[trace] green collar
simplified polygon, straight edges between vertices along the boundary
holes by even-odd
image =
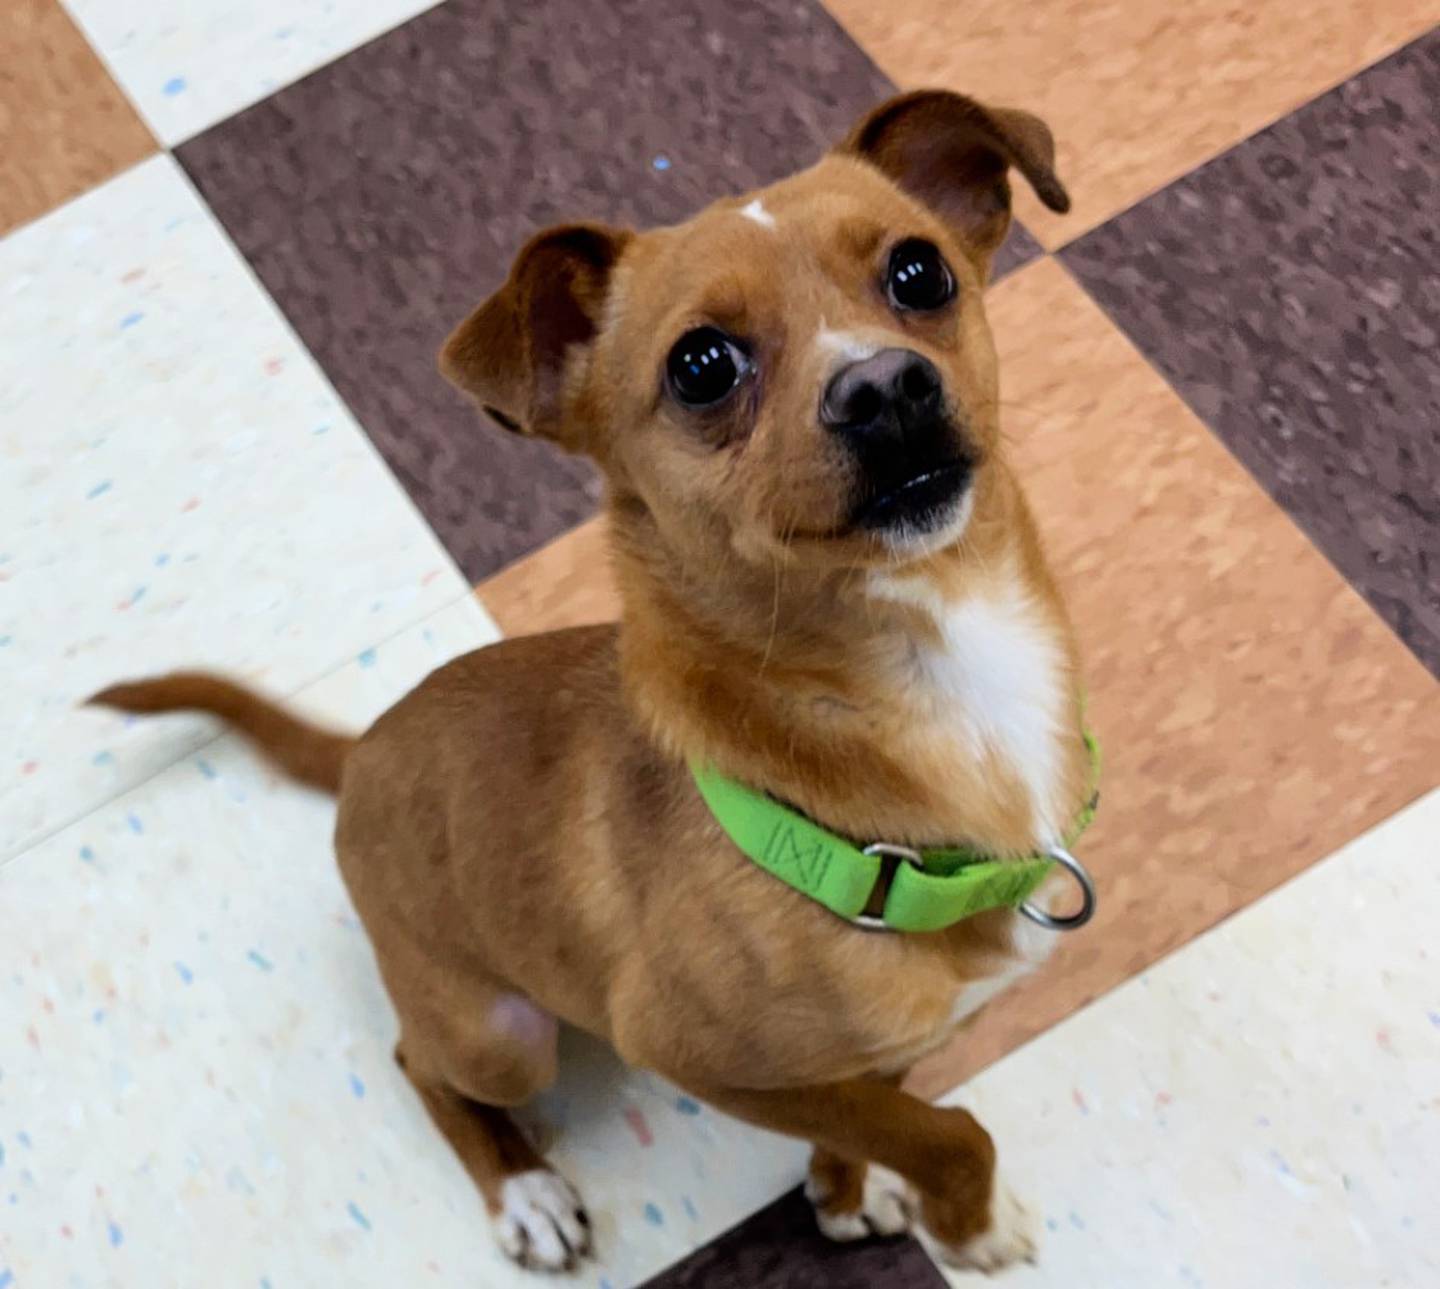
[[[969,848],[914,849],[882,843],[861,848],[816,824],[798,811],[710,770],[691,766],[695,782],[709,809],[737,847],[760,867],[848,921],[864,927],[909,932],[939,931],[986,910],[1014,907],[1050,929],[1070,930],[1089,920],[1096,903],[1090,878],[1068,850],[1093,819],[1099,796],[1094,790],[1065,837],[1065,844],[1049,852],[1015,860],[995,860]],[[1085,898],[1083,908],[1074,915],[1059,918],[1025,903],[1059,862],[1074,876]],[[880,916],[865,913],[886,871],[892,872]],[[1099,744],[1087,731],[1084,736],[1091,755],[1093,784],[1099,783]]]

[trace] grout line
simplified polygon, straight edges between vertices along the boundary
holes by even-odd
[[[1429,36],[1437,27],[1431,26],[1403,38],[1375,58],[1295,102],[1239,138],[1219,148],[1183,170],[1156,184],[1122,207],[1087,227],[1079,229],[1047,250],[1058,260],[1063,252],[1177,184],[1182,182],[1299,113]],[[1039,242],[1038,234],[1031,234]]]
[[[164,149],[157,146],[155,150],[106,176],[92,185],[70,195],[63,200],[23,222],[13,226],[0,235],[0,244],[6,244],[13,238],[24,234],[42,222],[101,191],[111,184],[154,162],[160,157],[170,155]]]
[[[46,213],[42,218],[102,191],[106,186],[147,165],[164,166],[190,196],[211,230],[223,243],[224,251],[260,298],[262,308],[268,311],[272,321],[293,344],[352,425],[361,446],[391,485],[396,500],[429,539],[432,557],[444,568],[448,568],[464,591],[433,610],[434,614],[451,607],[467,596],[473,599],[499,634],[498,624],[435,531],[388,464],[352,408],[333,385],[327,371],[297,333],[287,315],[259,277],[180,162],[169,150],[156,152]],[[22,841],[16,849],[0,856],[0,868],[131,789],[126,787],[37,835]],[[289,698],[345,666],[347,659],[276,697]],[[428,614],[405,623],[373,646],[378,647],[432,615]],[[164,766],[130,786],[144,784],[186,758],[183,751]],[[214,737],[196,748],[210,746]]]
[[[225,125],[243,114],[338,63],[428,14],[432,10],[439,7],[446,0],[428,0],[420,8],[361,36],[355,43],[346,44],[316,63],[283,82],[270,85],[254,97],[246,100],[216,119],[189,129],[166,143],[167,149],[173,152],[189,144],[209,132]]]
[[[360,417],[334,384],[325,366],[309,348],[280,303],[259,276],[255,267],[230,235],[218,213],[209,203],[180,158],[167,152],[174,173],[205,214],[213,231],[219,236],[251,285],[258,292],[281,329],[308,361],[313,372],[347,415],[359,434],[363,450],[390,482],[402,506],[428,535],[439,561],[451,570],[460,584],[471,585],[466,575],[379,449]]]
[[[92,35],[89,29],[68,0],[55,0],[68,20],[89,48],[111,81],[123,97],[154,143],[157,152],[168,152],[169,148],[156,125],[145,112],[139,102],[132,96],[111,60]]]
[[[1353,847],[1392,824],[1405,814],[1426,810],[1432,800],[1440,805],[1440,784],[1417,791],[1415,795],[1384,818],[1346,839],[1333,849],[1240,906],[1229,910],[1156,958],[1140,966],[1129,975],[1084,1001],[1042,1029],[970,1073],[950,1087],[925,1098],[933,1104],[950,1097],[1033,1045],[1057,1033],[1072,1021],[1129,986],[1148,973],[1156,971],[1259,907],[1284,897],[1294,888],[1344,856]],[[1000,1002],[1006,996],[1002,992],[990,1006]]]
[[[227,738],[244,738],[237,731],[222,725],[200,743],[176,753],[173,759],[22,842],[18,848],[0,858],[0,875],[9,866],[64,831],[170,771],[182,763]],[[497,638],[503,638],[492,615],[468,587],[460,594],[361,649],[359,654],[368,649],[379,650],[396,639],[467,600],[476,601],[476,606],[495,629]],[[265,696],[283,703],[292,701],[298,696],[355,663],[358,652],[283,691],[267,691]]]
[[[1237,450],[1177,385],[1144,350],[1120,317],[1112,313],[1105,303],[1089,292],[1084,281],[1059,252],[1045,257],[1052,260],[1144,365],[1185,409],[1190,416],[1225,453],[1255,490],[1283,515],[1289,524],[1302,538],[1307,548],[1318,554],[1348,592],[1362,603],[1368,612],[1402,647],[1406,656],[1428,676],[1440,683],[1423,660],[1333,558],[1318,538],[1297,515],[1272,492],[1239,455]],[[1015,277],[1040,261],[1034,260],[1016,270],[1010,277]]]

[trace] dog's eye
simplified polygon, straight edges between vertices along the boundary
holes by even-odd
[[[912,311],[931,311],[941,308],[953,298],[955,291],[954,277],[939,250],[932,243],[919,239],[908,239],[898,245],[891,254],[888,272],[888,292],[893,303],[899,308]]]
[[[703,407],[720,402],[740,383],[749,368],[749,358],[735,341],[717,328],[704,325],[683,335],[670,352],[667,362],[667,376],[671,390],[680,402],[690,407]]]

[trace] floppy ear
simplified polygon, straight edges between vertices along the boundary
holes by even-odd
[[[476,399],[489,416],[505,429],[562,440],[567,373],[598,330],[614,268],[633,234],[599,225],[577,224],[553,228],[536,235],[521,249],[504,284],[453,331],[441,351],[439,365],[446,378]]]
[[[946,91],[915,91],[887,101],[858,123],[839,151],[865,159],[951,224],[968,244],[987,260],[1003,241],[1010,223],[1009,167],[1014,166],[1026,177],[1045,206],[1061,214],[1069,210],[1070,200],[1054,171],[1054,142],[1048,127],[1037,117],[1017,109],[988,108],[964,96]]]

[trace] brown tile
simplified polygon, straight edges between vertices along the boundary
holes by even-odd
[[[1013,221],[1007,237],[992,260],[990,280],[993,284],[1044,253],[1043,249],[1019,221]]]
[[[154,152],[157,144],[57,0],[7,0],[0,12],[0,234],[31,220]]]
[[[1440,282],[1440,131],[1440,28],[1065,248],[1063,262],[1158,369],[1436,675],[1440,677]]]
[[[476,592],[505,636],[526,635],[568,627],[615,621],[619,616],[619,602],[611,571],[603,518],[597,516],[481,583]]]
[[[537,0],[523,4],[448,0],[176,149],[182,164],[467,576],[477,582],[593,514],[599,486],[586,463],[492,428],[435,373],[435,357],[446,333],[498,283],[522,241],[545,224],[585,217],[643,226],[680,219],[718,196],[768,182],[812,161],[891,87],[820,6],[791,0],[610,0]]]
[[[490,427],[436,372],[434,359],[447,332],[500,281],[520,243],[546,224],[582,217],[643,226],[676,221],[719,196],[763,184],[811,163],[893,88],[815,0],[734,0],[720,7],[702,0],[538,0],[524,5],[448,0],[178,147],[177,156],[468,578],[482,580],[594,514],[600,486],[588,463]],[[998,276],[1042,252],[1018,227],[995,263]]]
[[[1055,262],[1036,262],[996,288],[990,306],[1001,356],[1011,437],[1085,649],[1094,724],[1105,748],[1101,817],[1082,847],[1102,889],[1097,923],[1061,945],[1044,971],[997,1002],[960,1041],[916,1072],[916,1088],[932,1094],[955,1084],[1383,819],[1440,780],[1440,687]]]
[[[1061,172],[1076,202],[1069,217],[1055,217],[1024,193],[1018,202],[1021,218],[1045,246],[1054,249],[1429,29],[1437,17],[1433,0],[1316,0],[1301,12],[1286,4],[1199,0],[1181,6],[1164,0],[1101,4],[1088,0],[1037,0],[1022,6],[1010,0],[890,0],[830,0],[829,7],[873,58],[901,86],[942,85],[1037,112],[1049,121],[1059,137]]]
[[[945,1289],[947,1282],[916,1240],[911,1238],[835,1243],[822,1236],[817,1229],[813,1209],[798,1187],[643,1284],[640,1289]]]

